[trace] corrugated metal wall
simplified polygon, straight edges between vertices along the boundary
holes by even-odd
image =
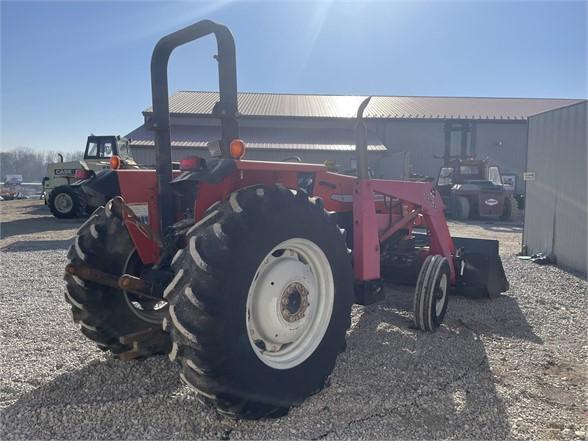
[[[402,178],[405,167],[405,151],[409,154],[409,160],[415,173],[436,177],[443,160],[439,159],[444,150],[444,121],[422,120],[371,120],[367,122],[370,134],[370,142],[380,142],[388,148],[387,154],[374,153],[370,154],[370,164],[379,178]],[[249,140],[276,143],[283,142],[322,143],[333,142],[350,144],[354,142],[353,128],[356,122],[352,120],[325,121],[318,119],[301,121],[292,120],[293,127],[282,127],[288,121],[268,120],[258,122],[247,120],[245,125]],[[514,173],[518,174],[517,191],[523,192],[522,172],[524,168],[526,146],[527,124],[522,122],[489,123],[491,122],[476,122],[478,158],[487,158],[501,166],[502,173]],[[328,159],[335,159],[341,168],[349,168],[354,155],[350,152],[308,151],[291,151],[251,150],[247,157],[253,159],[278,160],[294,155],[300,156],[306,162],[321,163]],[[155,155],[152,147],[133,147],[133,153],[139,162],[145,164],[153,164]],[[210,130],[198,125],[175,125],[185,132],[189,130],[194,132],[193,140],[203,140],[198,131],[205,131],[208,137]],[[173,150],[173,159],[178,160],[185,156],[196,153],[195,149],[179,148]],[[176,118],[176,124],[180,121]]]
[[[410,160],[416,173],[433,177],[437,177],[442,161],[439,157],[443,156],[445,139],[444,129],[445,123],[441,121],[387,121],[382,131],[383,135],[382,143],[392,152],[406,151],[410,153]],[[527,125],[523,122],[514,123],[512,122],[498,123],[476,122],[476,144],[477,156],[482,159],[487,158],[495,165],[499,165],[503,174],[517,174],[517,191],[521,193],[525,191],[522,179],[522,173],[524,169],[526,150]],[[391,162],[397,162],[397,159],[391,158]],[[389,177],[396,177],[392,172]]]
[[[443,154],[444,146],[444,123],[440,122],[392,121],[388,121],[384,123],[383,135],[383,144],[387,147],[390,152],[409,152],[413,172],[423,175],[434,177],[438,175],[442,160],[434,157]],[[398,153],[394,156],[391,156],[385,160],[387,167],[398,167],[398,161],[402,158]],[[396,178],[395,173],[390,173],[389,177]]]
[[[584,103],[552,111],[531,117],[529,121],[527,172],[535,172],[535,180],[527,181],[526,206],[523,241],[530,253],[542,252],[555,255],[560,266],[581,272],[585,276],[587,272],[587,184],[587,105]]]
[[[133,146],[131,149],[133,157],[137,163],[148,166],[154,166],[155,162],[155,152],[153,146]],[[205,158],[209,156],[207,149],[187,148],[172,148],[172,161],[179,161],[185,157],[193,155],[197,155]]]
[[[328,159],[335,161],[340,170],[351,168],[351,161],[354,157],[353,153],[349,152],[328,151],[290,151],[268,150],[249,150],[245,158],[253,160],[281,161],[289,157],[296,156],[300,157],[303,162],[312,163],[322,163]],[[155,161],[155,155],[153,147],[148,147],[134,146],[132,150],[133,156],[138,163],[145,165],[154,165]],[[179,161],[186,156],[197,155],[205,158],[209,156],[208,151],[204,149],[188,148],[174,148],[172,151],[172,161]],[[378,167],[378,159],[380,155],[376,153],[370,153],[370,167]]]

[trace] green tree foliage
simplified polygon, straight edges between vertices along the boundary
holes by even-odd
[[[3,183],[7,174],[17,174],[22,175],[25,182],[40,182],[46,174],[47,164],[59,161],[58,152],[53,150],[43,151],[39,151],[26,147],[20,147],[7,151],[0,152],[0,178]],[[63,155],[64,161],[71,161],[83,158],[83,152],[64,152]]]

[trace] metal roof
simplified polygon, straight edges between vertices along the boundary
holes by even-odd
[[[486,120],[525,120],[531,115],[584,101],[579,99],[511,98],[455,97],[428,97],[374,96],[365,112],[365,116],[369,118],[398,119],[463,119]],[[239,113],[244,117],[335,118],[353,118],[361,101],[366,97],[364,96],[307,95],[261,93],[238,93]],[[180,91],[170,97],[170,112],[175,115],[186,115],[198,117],[210,117],[214,105],[218,99],[218,92]],[[147,108],[144,113],[151,114],[151,108]]]

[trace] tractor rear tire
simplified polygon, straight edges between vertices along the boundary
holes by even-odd
[[[454,208],[453,212],[455,218],[461,221],[465,221],[470,218],[470,214],[471,209],[469,200],[463,196],[457,196],[454,200]]]
[[[417,328],[424,331],[433,332],[439,327],[443,320],[447,309],[449,296],[450,270],[447,259],[440,255],[432,255],[427,257],[421,268],[415,289],[414,302],[414,321]]]
[[[48,199],[48,205],[51,212],[56,218],[81,218],[87,216],[86,209],[86,199],[81,189],[72,187],[68,185],[55,187],[50,193]]]
[[[144,319],[150,310],[132,310],[141,304],[121,290],[92,282],[85,281],[74,275],[66,273],[64,277],[67,284],[66,301],[70,304],[74,322],[79,323],[83,334],[104,350],[109,350],[120,359],[143,358],[154,354],[167,353],[171,345],[169,335],[160,328],[165,311],[161,311],[160,321]],[[82,264],[118,277],[127,271],[128,264],[135,251],[133,243],[123,223],[111,209],[111,201],[104,207],[99,207],[89,219],[80,227],[68,253],[68,258],[71,264]]]
[[[169,357],[181,365],[181,379],[197,392],[198,399],[227,417],[253,419],[282,416],[293,406],[323,388],[334,367],[338,354],[344,351],[346,332],[350,325],[350,313],[353,300],[353,271],[343,232],[325,210],[320,199],[310,198],[302,191],[295,192],[279,186],[255,186],[233,192],[228,201],[217,205],[187,233],[187,246],[176,254],[172,262],[175,277],[166,289],[165,296],[169,303],[169,320],[163,326],[171,332],[173,344]]]
[[[503,212],[499,219],[502,221],[511,221],[517,217],[518,211],[518,202],[511,196],[505,198],[504,203]]]

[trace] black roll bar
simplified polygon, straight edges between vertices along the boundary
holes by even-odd
[[[239,130],[237,118],[238,113],[235,45],[233,36],[227,27],[209,20],[203,20],[165,36],[159,40],[153,51],[151,61],[151,80],[153,113],[150,128],[155,131],[156,169],[158,185],[158,202],[160,221],[160,232],[164,232],[166,228],[174,223],[173,195],[171,186],[172,174],[170,126],[168,83],[167,71],[169,59],[174,49],[180,46],[213,33],[217,42],[217,55],[219,79],[219,100],[214,107],[212,115],[221,120],[221,148],[223,157],[229,157],[228,151],[231,140],[239,137]]]

